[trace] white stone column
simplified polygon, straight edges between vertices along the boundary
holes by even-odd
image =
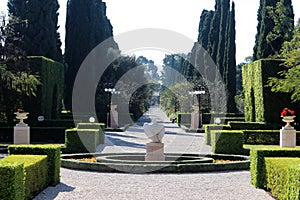
[[[198,105],[194,105],[193,108],[193,112],[191,114],[191,125],[190,129],[193,130],[197,130],[199,127],[199,107]]]
[[[112,128],[117,128],[119,127],[118,122],[118,112],[116,111],[117,105],[113,105],[112,103],[111,107],[110,116],[110,124]]]

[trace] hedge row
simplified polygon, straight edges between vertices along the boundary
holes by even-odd
[[[48,184],[53,186],[57,185],[60,181],[60,161],[61,149],[60,145],[12,145],[8,146],[8,151],[9,155],[47,155],[47,163],[48,169],[47,174],[48,174],[47,178],[47,182]]]
[[[250,154],[250,158],[251,162],[250,166],[251,176],[251,182],[255,187],[265,189],[267,188],[267,181],[266,172],[265,157],[299,157],[300,155],[300,150],[298,149],[251,149]]]
[[[99,143],[104,143],[104,141],[100,141],[99,133],[99,129],[78,129],[74,128],[76,129],[67,129],[65,132],[65,142],[66,152],[69,153],[85,153],[96,152],[96,149]]]
[[[30,127],[30,142],[33,143],[46,143],[59,144],[63,144],[65,141],[65,132],[66,128],[64,127]],[[0,142],[3,143],[13,143],[13,127],[0,127]]]
[[[213,153],[220,154],[243,154],[244,152],[243,148],[244,136],[242,131],[238,131],[218,130],[214,130],[212,131],[211,132],[211,139],[212,149]]]
[[[11,163],[3,162],[3,160],[0,160],[0,175],[1,173],[0,180],[0,199],[18,200],[22,200],[25,198],[24,175],[24,164],[20,162],[15,162]]]
[[[211,125],[203,125],[205,132],[205,144],[207,145],[211,145],[211,131],[214,130],[230,130],[230,126],[226,125],[213,125],[209,124]]]
[[[25,189],[21,189],[22,192],[24,196],[23,200],[24,199],[31,199],[39,193],[45,188],[47,187],[47,156],[45,155],[10,155],[1,160],[5,167],[6,163],[14,163],[19,162],[23,163],[23,174],[19,174],[20,178],[24,176],[23,183],[18,182],[19,185]],[[10,183],[7,181],[10,181],[10,174],[4,174],[0,179],[2,179],[0,183],[5,185],[9,184],[12,186],[7,186],[14,188],[13,184],[15,184],[14,182]],[[0,198],[3,199],[10,199],[8,198],[3,196],[1,197],[2,192],[1,190]],[[16,196],[16,194],[12,194],[12,196]],[[8,188],[0,187],[5,189],[6,190]],[[25,194],[23,191],[25,190]]]
[[[271,191],[272,195],[280,200],[289,199],[300,199],[300,187],[299,183],[300,177],[300,169],[299,165],[300,163],[300,158],[290,158],[270,157],[265,159],[266,171],[267,185],[267,189]],[[291,166],[293,168],[290,170]]]

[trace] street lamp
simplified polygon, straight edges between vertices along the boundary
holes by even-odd
[[[111,127],[111,100],[112,94],[118,94],[122,93],[120,91],[116,91],[115,88],[105,88],[104,91],[109,93],[108,106],[108,110],[109,108],[108,112],[107,127]]]

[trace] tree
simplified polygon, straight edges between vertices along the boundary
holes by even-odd
[[[95,47],[106,39],[113,36],[112,27],[109,20],[106,15],[106,4],[100,0],[68,0],[67,7],[66,31],[65,50],[65,61],[67,65],[66,76],[66,81],[65,104],[67,109],[71,109],[72,100],[71,101],[74,82],[78,71],[81,65],[85,58],[90,52]],[[113,43],[112,47],[117,49],[117,44]]]
[[[254,49],[253,57],[254,61],[262,58],[266,58],[278,55],[281,47],[284,41],[290,40],[293,32],[294,24],[294,16],[292,4],[291,0],[260,0],[260,6],[258,12],[258,22],[256,38]]]
[[[44,56],[59,62],[62,62],[62,57],[60,36],[58,32],[58,13],[59,5],[57,0],[50,0],[46,1],[32,0],[25,1],[19,0],[9,0],[8,2],[9,14],[27,22],[26,24],[21,24],[15,27],[17,31],[22,38],[24,42],[23,48],[26,52],[28,56]]]
[[[272,88],[272,91],[277,92],[292,93],[291,98],[293,102],[297,102],[300,101],[300,48],[299,50],[300,42],[300,19],[295,29],[293,37],[291,41],[286,41],[283,45],[281,51],[281,57],[286,60],[285,61],[283,65],[287,68],[287,69],[279,73],[280,77],[278,78],[273,77],[269,79],[269,84]]]
[[[5,17],[3,17],[2,23],[0,29],[0,105],[0,112],[3,112],[1,116],[2,120],[12,120],[14,111],[18,106],[22,106],[22,96],[29,96],[34,95],[37,89],[37,85],[40,84],[37,76],[32,74],[28,65],[27,58],[26,54],[24,50],[19,47],[22,46],[22,40],[18,37],[18,33],[15,29],[15,26],[19,26],[21,24],[27,22],[21,21],[16,19],[11,16],[8,25],[5,21]]]

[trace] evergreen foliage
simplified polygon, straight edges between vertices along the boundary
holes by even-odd
[[[253,58],[254,61],[262,58],[266,58],[270,57],[277,56],[282,45],[284,41],[290,40],[292,36],[294,25],[294,16],[292,4],[291,0],[260,0],[260,6],[258,12],[258,22],[256,38],[254,49]]]
[[[31,0],[26,1],[18,0],[9,0],[8,2],[9,14],[27,22],[28,23],[19,24],[16,28],[17,31],[24,40],[24,44],[23,48],[29,56],[44,56],[59,62],[62,62],[62,58],[61,45],[60,37],[58,31],[58,13],[59,5],[57,0],[49,0],[45,1]]]
[[[106,4],[100,0],[68,0],[67,7],[66,32],[66,36],[65,61],[67,65],[66,78],[66,84],[65,103],[67,109],[71,109],[71,102],[73,86],[76,76],[81,64],[85,58],[90,52],[95,47],[106,39],[113,36],[112,26],[109,20],[106,15]],[[113,43],[115,44],[111,44],[113,48],[117,48],[117,44]],[[105,59],[104,57],[99,59]]]
[[[291,99],[293,102],[299,102],[300,100],[300,86],[299,88],[300,82],[300,52],[299,48],[300,44],[300,20],[299,20],[294,32],[294,35],[291,41],[286,41],[283,45],[282,49],[281,50],[281,57],[286,61],[282,64],[286,67],[283,71],[279,72],[279,77],[274,77],[270,78],[269,83],[270,86],[272,86],[272,91],[277,92],[291,93],[292,94]]]

